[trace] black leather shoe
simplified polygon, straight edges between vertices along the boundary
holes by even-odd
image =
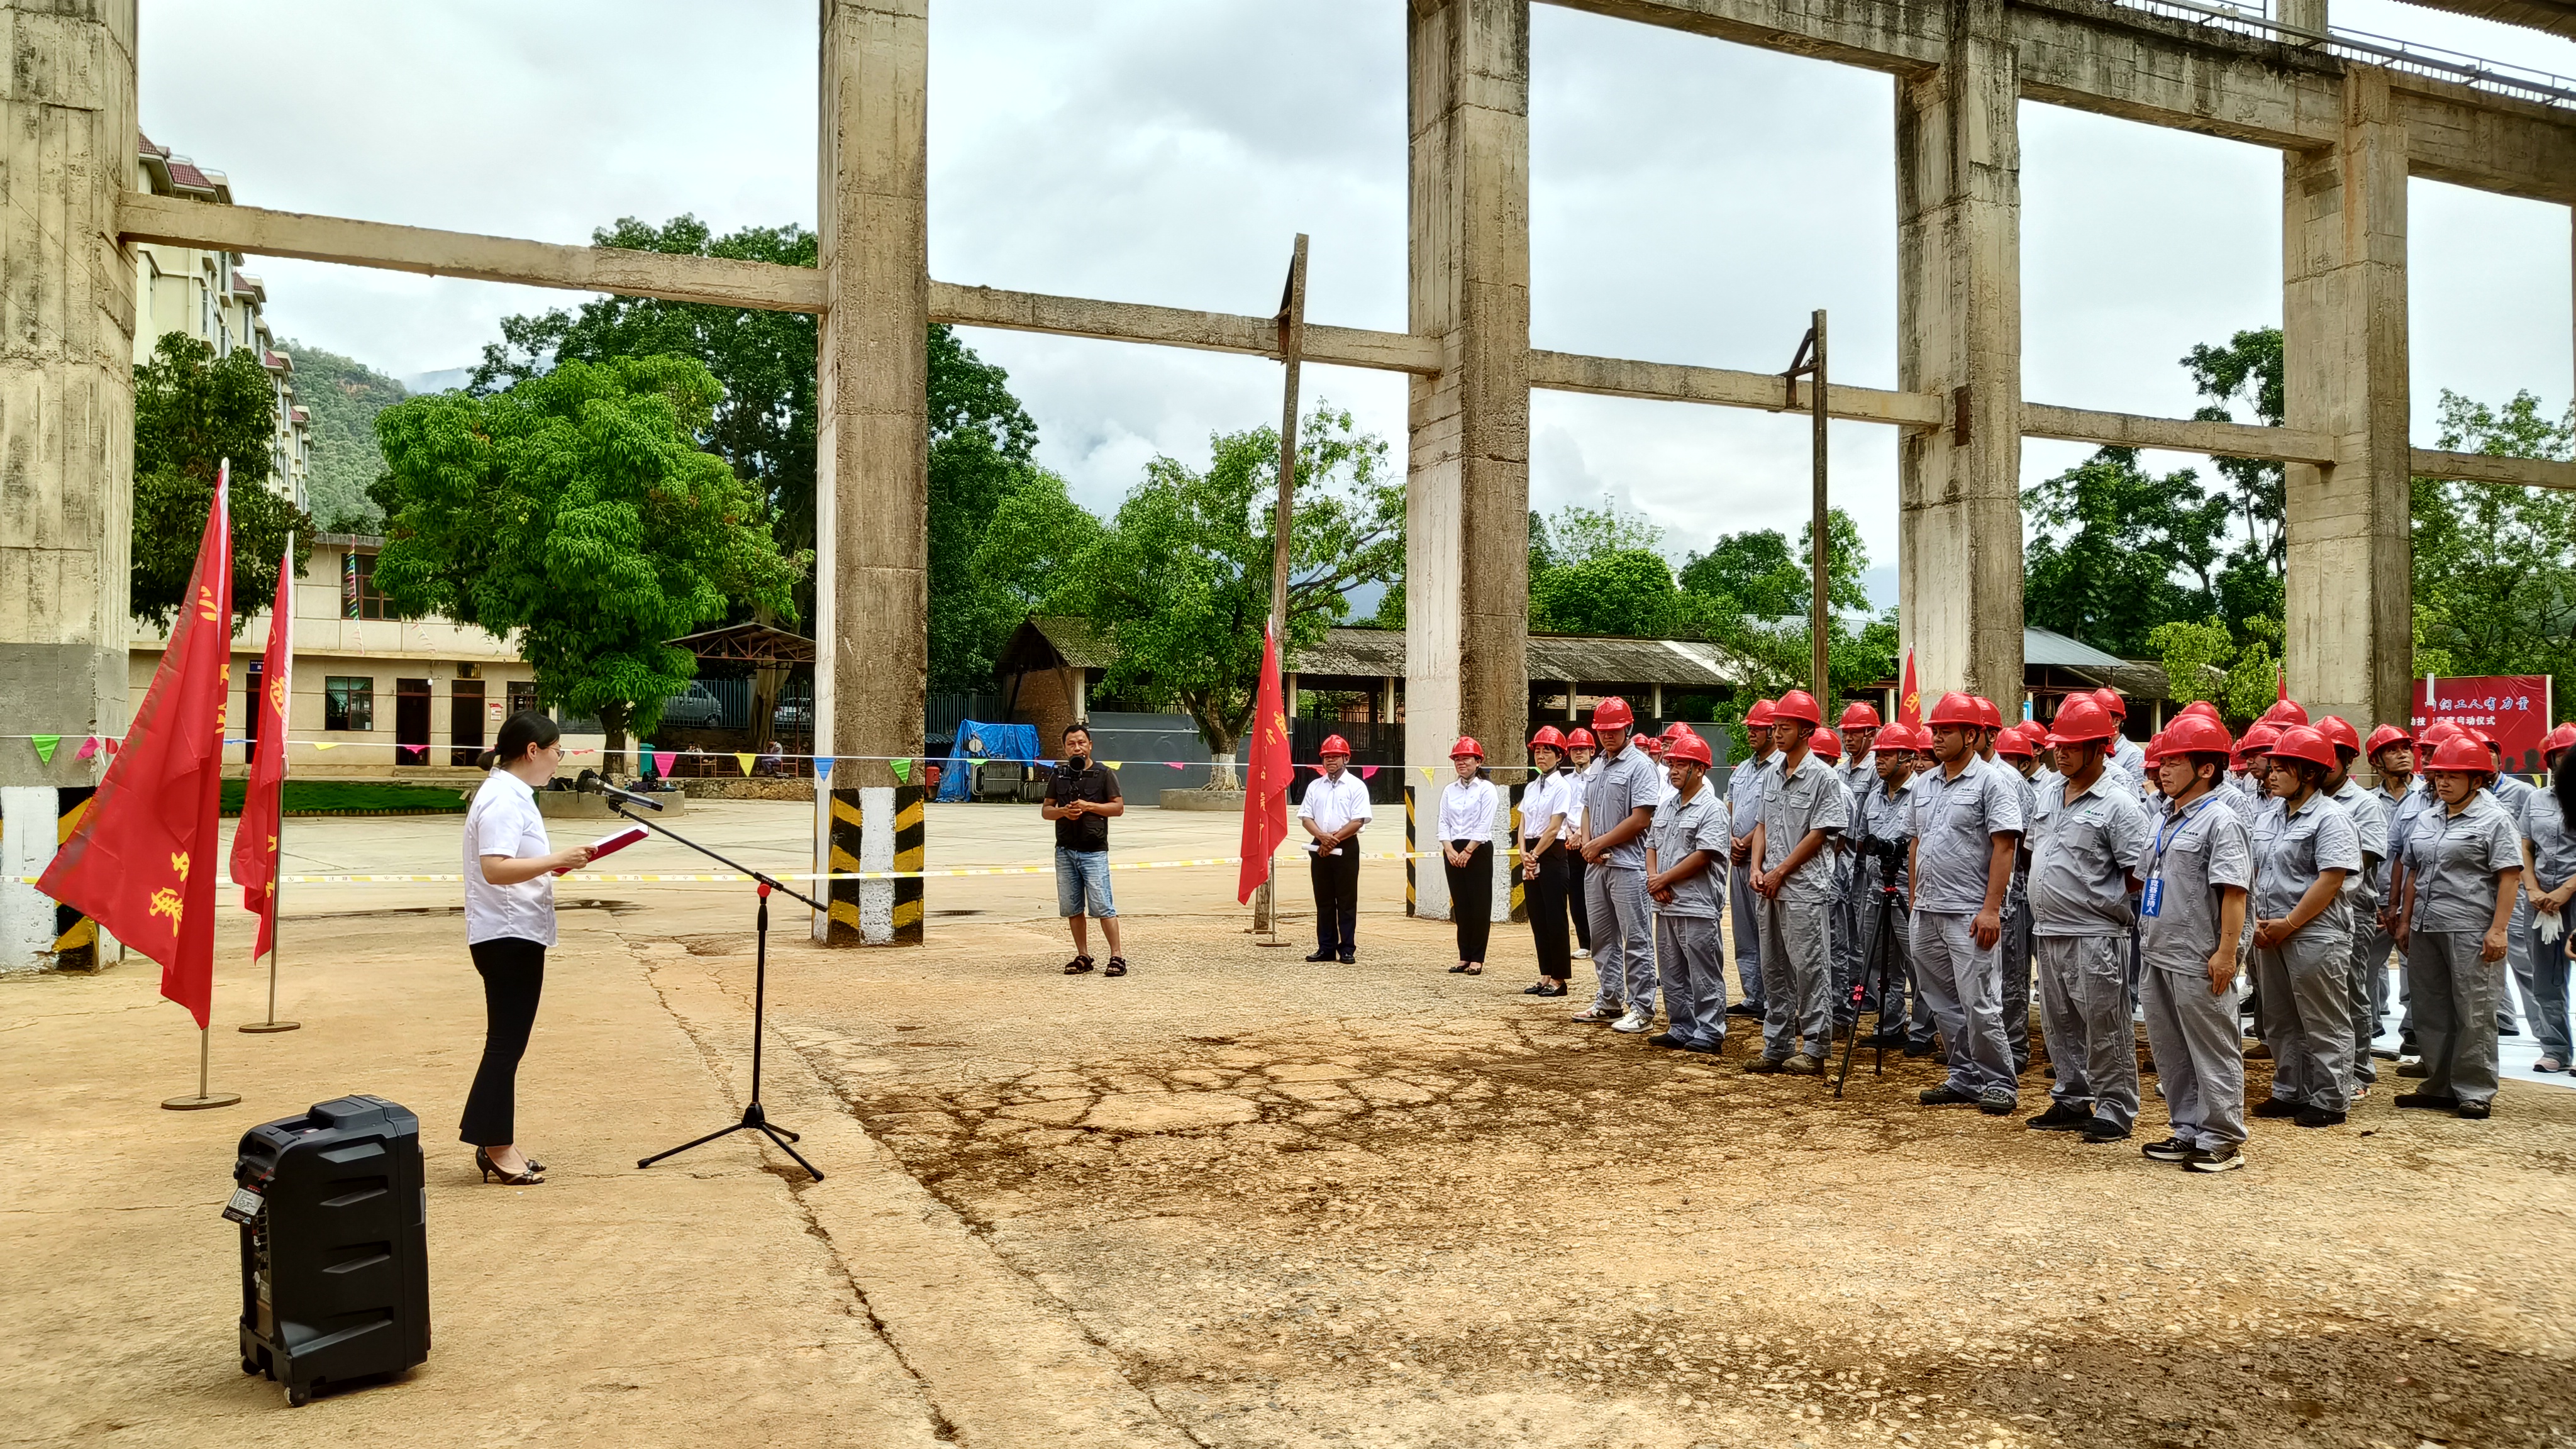
[[[1342,953],[1336,958],[1340,964],[1355,964],[1355,955],[1352,953]]]
[[[1969,1105],[1978,1103],[1979,1099],[1976,1095],[1958,1091],[1945,1084],[1922,1090],[1918,1095],[1918,1103],[1924,1106]]]
[[[1319,963],[1333,961],[1336,957],[1331,951],[1320,951],[1311,953],[1302,959],[1308,962]]]
[[[2258,1118],[2275,1119],[2299,1117],[2303,1109],[2302,1105],[2274,1097],[2261,1102],[2251,1109],[2251,1115]]]
[[[1537,988],[1532,988],[1529,994],[1553,998],[1561,998],[1567,995],[1567,986],[1561,982],[1552,982]]]
[[[1739,1001],[1727,1007],[1724,1014],[1729,1016],[1758,1017],[1763,1016],[1763,1011],[1747,1003]]]
[[[2454,1095],[2427,1092],[2397,1093],[2392,1100],[2392,1106],[2401,1109],[2454,1110],[2463,1105]]]

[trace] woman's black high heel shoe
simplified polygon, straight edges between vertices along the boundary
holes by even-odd
[[[543,1184],[544,1178],[536,1171],[512,1173],[498,1167],[485,1148],[478,1146],[475,1155],[476,1163],[483,1175],[483,1181],[488,1184],[496,1176],[505,1185],[521,1186]],[[531,1161],[528,1165],[534,1169],[538,1165]]]

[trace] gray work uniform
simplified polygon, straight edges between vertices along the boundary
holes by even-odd
[[[1611,848],[1587,868],[1585,878],[1596,982],[1595,1009],[1610,1010],[1624,1005],[1652,1016],[1656,1007],[1657,973],[1653,957],[1651,904],[1645,889],[1645,842],[1642,835]],[[1597,838],[1627,821],[1636,808],[1654,809],[1660,796],[1660,773],[1632,737],[1617,756],[1606,759],[1585,789],[1586,829]]]
[[[2041,999],[2042,1024],[2055,1079],[2051,1099],[2074,1110],[2086,1110],[2126,1131],[2134,1125],[2140,1091],[2125,960],[2127,938],[2135,922],[2129,880],[2144,870],[2151,829],[2146,811],[2118,777],[2106,770],[2070,801],[2064,782],[2038,793],[2030,826],[2029,896]]]
[[[2355,1024],[2359,1047],[2355,1077],[2362,1082],[2376,1081],[2376,1069],[2369,1050],[2388,1008],[2390,993],[2390,962],[2395,947],[2383,919],[2395,900],[2392,890],[2397,849],[2395,815],[2402,794],[2389,791],[2384,784],[2366,792],[2363,798],[2379,820],[2380,859],[2369,871],[2368,891],[2371,901],[2369,919],[2355,921],[2356,970],[2368,994],[2363,1016]],[[2356,824],[2362,820],[2361,811],[2355,809]],[[2365,835],[2365,855],[2370,849]]]
[[[1947,1046],[1950,1089],[1975,1097],[1995,1088],[2016,1093],[2016,1081],[2002,1019],[1999,949],[1976,944],[1972,921],[1985,909],[1994,837],[2022,833],[2019,782],[1998,766],[1973,757],[1954,778],[1940,765],[1919,775],[1911,830],[1915,839],[1912,944],[1918,987]]]
[[[2509,926],[2507,963],[2512,991],[2499,993],[2499,1030],[2513,1030],[2517,1024],[2513,1003],[2515,992],[2520,995],[2522,1020],[2529,1021],[2534,1015],[2535,982],[2528,938],[2532,912],[2528,899],[2518,896]],[[2519,822],[2525,801],[2538,792],[2538,788],[2514,775],[2500,775],[2488,788],[2511,821]],[[2540,1027],[2533,1025],[2534,1036],[2540,1035]]]
[[[1821,1059],[1830,1053],[1832,1038],[1828,917],[1831,901],[1830,837],[1849,826],[1849,797],[1828,766],[1811,754],[1802,755],[1795,770],[1784,772],[1782,759],[1776,757],[1763,775],[1761,824],[1765,836],[1760,869],[1777,871],[1810,832],[1827,831],[1827,844],[1788,877],[1771,898],[1758,901],[1765,993],[1764,1056],[1783,1062],[1799,1049]]]
[[[2372,980],[2374,961],[2383,979],[2389,943],[2377,924],[2388,850],[2386,815],[2380,798],[2348,775],[2342,788],[2331,798],[2344,809],[2354,825],[2364,862],[2362,869],[2347,876],[2342,895],[2350,908],[2348,976],[2348,1014],[2355,1042],[2348,1059],[2346,1077],[2347,1096],[2357,1096],[2359,1087],[2377,1081],[2369,1050],[2377,1029]]]
[[[2497,1036],[2491,1024],[2506,965],[2482,960],[2481,941],[2494,919],[2500,871],[2521,868],[2518,837],[2511,819],[2494,796],[2481,789],[2456,816],[2439,803],[2412,822],[2407,839],[2407,863],[2414,880],[2414,908],[2410,918],[2407,963],[2427,1094],[2470,1102],[2491,1101],[2497,1086]]]
[[[1656,872],[1668,870],[1696,851],[1710,852],[1709,867],[1671,886],[1672,901],[1654,903],[1657,944],[1656,958],[1669,1033],[1683,1044],[1716,1048],[1724,1043],[1726,994],[1723,954],[1719,939],[1720,904],[1728,877],[1729,815],[1713,784],[1705,780],[1689,800],[1675,799],[1659,804],[1649,836]]]
[[[2236,811],[2206,795],[2171,813],[2150,844],[2140,912],[2142,956],[2141,1003],[2174,1138],[2197,1149],[2218,1151],[2245,1141],[2243,1050],[2238,1026],[2239,990],[2233,977],[2222,991],[2211,991],[2206,964],[2223,946],[2220,936],[2224,887],[2251,888],[2254,874],[2249,832]]]
[[[1844,1024],[1851,988],[1863,971],[1863,936],[1862,865],[1848,832],[1835,840],[1835,893],[1832,913],[1832,996],[1837,1024]],[[1877,784],[1873,752],[1863,752],[1835,767],[1835,776],[1846,792],[1855,829],[1859,822],[1859,804]]]
[[[2033,924],[2027,896],[2027,877],[2017,852],[2013,873],[2007,885],[1998,955],[2001,977],[2000,999],[2005,1034],[2016,1076],[2027,1069],[2031,1053],[2029,1040],[2033,963]],[[2022,817],[2027,825],[2037,805],[2037,785],[2011,764],[2000,759],[1995,763],[2018,793]]]
[[[2576,921],[2576,900],[2556,914],[2563,930],[2557,941],[2541,941],[2537,927],[2548,916],[2532,908],[2527,946],[2533,962],[2533,1020],[2542,1055],[2566,1064],[2571,1060],[2568,941],[2563,927]],[[2532,858],[2532,889],[2543,893],[2557,889],[2576,873],[2576,837],[2554,792],[2536,789],[2524,802],[2520,828]]]
[[[1882,1033],[1905,1023],[1910,973],[1909,929],[1910,915],[1903,894],[1909,883],[1902,852],[1911,830],[1911,798],[1906,787],[1891,790],[1884,781],[1873,781],[1870,790],[1855,802],[1853,830],[1861,966],[1856,982],[1861,999],[1855,1000],[1849,983],[1833,1004],[1836,1027],[1854,1026],[1862,1009],[1874,1010]],[[1893,868],[1882,858],[1887,845],[1897,851]],[[1891,901],[1882,896],[1881,885],[1892,885],[1898,893]],[[1879,956],[1887,955],[1882,981]]]
[[[2353,1033],[2351,1014],[2351,899],[2341,889],[2314,919],[2272,947],[2258,948],[2254,955],[2265,1040],[2275,1053],[2274,1101],[2332,1112],[2348,1111]],[[2253,844],[2257,868],[2252,911],[2260,920],[2289,917],[2323,871],[2342,870],[2348,879],[2364,870],[2358,830],[2345,807],[2318,791],[2292,811],[2286,805],[2268,815]]]
[[[2391,859],[2396,868],[2403,868],[2411,875],[2412,868],[2409,862],[2409,838],[2413,825],[2428,811],[2442,809],[2427,777],[2415,777],[2392,811],[2390,826]],[[2402,1050],[2413,1053],[2415,1038],[2412,1004],[2411,978],[2401,957],[2399,965],[2398,988],[2401,1009],[2400,1034]],[[2393,907],[2400,902],[2392,869],[2391,889],[2387,898]]]
[[[1730,875],[1729,913],[1739,999],[1759,1015],[1765,1008],[1758,929],[1759,901],[1751,888],[1752,862]],[[1763,752],[1736,764],[1730,772],[1727,789],[1732,835],[1739,840],[1748,840],[1760,817],[1762,776],[1773,756]]]

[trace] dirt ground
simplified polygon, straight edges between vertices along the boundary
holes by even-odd
[[[2337,1130],[2257,1121],[2246,1171],[2204,1178],[1967,1110],[1913,1105],[1935,1068],[1861,1054],[1843,1101],[1812,1080],[1742,1075],[1748,1031],[1713,1060],[1570,1024],[1566,1002],[1530,998],[1527,936],[1501,928],[1488,976],[1452,976],[1446,926],[1402,918],[1400,867],[1369,872],[1356,966],[1255,944],[1222,871],[1121,874],[1132,977],[1068,977],[1044,876],[931,885],[934,945],[919,952],[830,952],[773,934],[767,1102],[829,1176],[821,1185],[741,1137],[645,1173],[632,1158],[738,1113],[747,1065],[752,941],[739,900],[718,888],[598,886],[618,907],[572,912],[527,1072],[531,1142],[558,1167],[544,1189],[480,1188],[449,1137],[480,1033],[452,917],[393,915],[392,896],[307,889],[301,938],[346,943],[295,976],[308,1033],[217,1043],[249,1105],[218,1128],[154,1109],[179,1038],[142,962],[98,976],[0,984],[0,1100],[15,1166],[0,1201],[12,1261],[0,1311],[32,1335],[0,1350],[0,1440],[191,1442],[216,1422],[294,1442],[401,1424],[414,1442],[783,1440],[890,1443],[1295,1445],[2564,1445],[2576,1443],[2576,1092],[2512,1081],[2489,1122],[2392,1111],[2383,1088]],[[353,1071],[420,1107],[430,1152],[439,1352],[405,1380],[294,1410],[229,1368],[219,1179],[233,1134],[304,1100],[360,1087]],[[933,812],[932,866],[1039,858],[1024,812],[970,806]],[[381,821],[304,834],[337,869],[452,852],[454,826]],[[1121,825],[1121,856],[1224,853],[1231,820],[1142,812]],[[749,803],[691,813],[696,827],[747,843],[798,840],[799,815]],[[519,1298],[478,1250],[496,1242],[528,1253],[537,1290]],[[64,1174],[101,1115],[115,1172]],[[258,1012],[246,971],[223,978],[235,1021]],[[2026,1115],[2043,1105],[2045,1059],[2022,1083]]]

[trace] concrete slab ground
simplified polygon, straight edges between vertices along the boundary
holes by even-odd
[[[926,950],[823,952],[783,913],[774,930],[765,1103],[830,1177],[818,1184],[740,1136],[642,1172],[634,1159],[734,1119],[747,1086],[752,933],[739,886],[572,885],[522,1093],[522,1139],[554,1168],[542,1188],[480,1186],[452,1128],[480,1045],[480,1005],[449,886],[311,886],[289,894],[283,1036],[236,1034],[264,1006],[239,913],[224,928],[214,1075],[242,1107],[180,1115],[155,1104],[193,1084],[193,1037],[148,964],[0,983],[1,1285],[0,1442],[804,1443],[1026,1445],[2559,1444],[2576,1409],[2576,1226],[2567,1195],[2576,1092],[2514,1081],[2488,1123],[2392,1111],[2383,1092],[2322,1133],[2258,1121],[2247,1171],[2201,1179],[1970,1112],[1913,1107],[1923,1063],[1861,1064],[1840,1103],[1814,1083],[1740,1075],[1741,1042],[1723,1058],[1681,1057],[1567,1022],[1566,1003],[1519,996],[1532,968],[1525,934],[1501,929],[1486,978],[1450,976],[1447,927],[1403,918],[1400,866],[1365,871],[1358,966],[1316,965],[1252,944],[1226,869],[1120,873],[1134,976],[1068,978],[1047,876],[932,881]],[[234,1364],[235,1231],[217,1216],[241,1130],[347,1090],[379,1091],[420,1111],[429,1158],[434,1353],[411,1375],[293,1409]],[[455,870],[453,819],[290,821],[296,870]],[[1043,861],[1048,838],[1028,807],[935,807],[931,867]],[[808,811],[764,802],[700,802],[691,830],[785,869],[804,858]],[[1114,827],[1125,860],[1226,854],[1230,819],[1140,810]],[[675,846],[619,857],[633,871],[694,869]]]

